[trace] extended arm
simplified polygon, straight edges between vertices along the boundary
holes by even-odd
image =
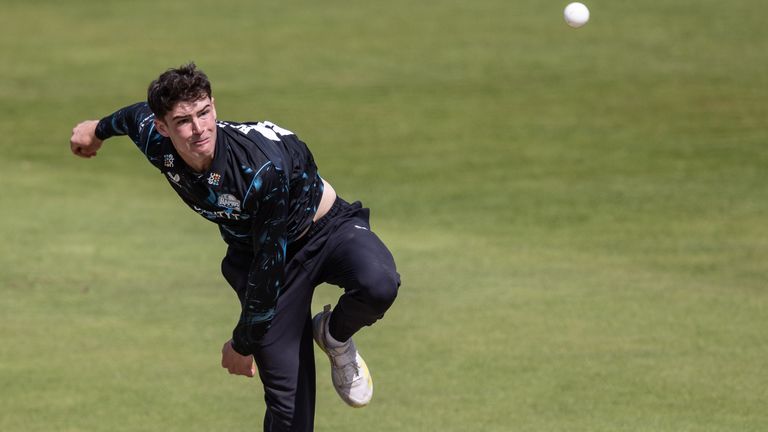
[[[99,120],[88,120],[80,123],[73,129],[70,141],[71,150],[75,155],[86,158],[94,157],[101,147],[104,140],[114,136],[128,135],[146,156],[151,145],[158,143],[164,138],[154,129],[154,116],[147,104],[142,102],[125,107]]]

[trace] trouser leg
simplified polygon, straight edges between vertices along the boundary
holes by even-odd
[[[277,302],[275,314],[271,325],[254,356],[264,389],[266,408],[264,423],[264,431],[313,431],[315,400],[315,369],[311,320],[311,301],[314,285],[306,278],[303,270],[289,263],[286,270],[286,281]],[[251,260],[250,256],[236,253],[230,249],[222,264],[222,271],[242,301],[245,290],[249,265]]]
[[[301,318],[293,317],[303,325],[292,325],[288,335],[284,334],[281,338],[273,340],[265,340],[265,344],[254,355],[260,377],[264,387],[266,407],[264,422],[264,431],[274,432],[279,431],[312,431],[314,422],[315,392],[315,370],[311,321],[309,317],[309,305]],[[282,316],[288,318],[287,314]]]
[[[329,246],[332,251],[324,264],[323,281],[342,287],[344,291],[332,313],[329,324],[329,332],[334,339],[344,342],[361,328],[372,324],[382,317],[395,300],[400,283],[400,278],[392,255],[385,245],[370,229],[367,209],[361,209],[355,216],[346,221],[332,235]]]

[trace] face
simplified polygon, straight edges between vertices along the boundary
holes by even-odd
[[[176,150],[193,168],[200,167],[207,168],[213,159],[216,139],[216,113],[213,98],[206,97],[192,102],[179,102],[161,119],[155,119],[155,125],[160,134],[170,138]]]

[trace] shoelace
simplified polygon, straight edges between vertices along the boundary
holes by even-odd
[[[344,378],[344,383],[352,383],[361,378],[360,367],[357,361],[356,350],[354,350],[351,343],[345,346],[343,352],[338,349],[330,349],[333,353],[333,360],[334,366],[337,370],[341,370]],[[349,360],[345,363],[342,363],[338,360]]]
[[[360,369],[356,361],[351,362],[346,365],[342,367],[342,371],[344,375],[344,384],[350,384],[358,380],[362,377],[360,373]]]

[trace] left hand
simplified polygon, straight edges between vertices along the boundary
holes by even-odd
[[[222,367],[228,370],[230,374],[246,376],[250,378],[255,376],[256,372],[256,366],[252,355],[243,356],[236,352],[232,347],[232,342],[230,338],[222,347]]]

